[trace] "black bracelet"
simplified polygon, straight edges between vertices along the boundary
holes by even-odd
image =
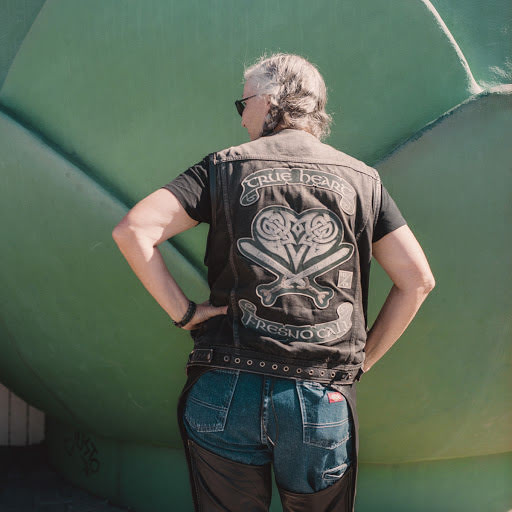
[[[196,311],[196,303],[192,301],[189,301],[189,305],[187,310],[184,316],[180,322],[173,321],[174,325],[180,328],[184,326],[191,320],[194,315]]]

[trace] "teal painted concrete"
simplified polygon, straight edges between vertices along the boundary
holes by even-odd
[[[149,512],[159,512],[166,510],[192,512],[193,508],[190,493],[185,459],[182,451],[101,438],[67,425],[49,417],[47,442],[51,456],[50,464],[71,483],[84,486],[92,493],[107,498],[115,504]],[[356,511],[401,512],[430,512],[435,509],[444,512],[506,512],[512,501],[512,492],[509,484],[512,471],[512,454],[503,454],[403,464],[360,464]],[[274,481],[270,512],[282,511],[277,488]]]
[[[116,0],[46,2],[19,52],[0,93],[0,102],[60,146],[63,152],[78,159],[118,197],[131,204],[167,182],[209,152],[246,140],[232,103],[242,92],[241,74],[244,66],[265,51],[303,52],[318,65],[329,86],[329,107],[336,124],[329,142],[371,163],[426,124],[469,96],[468,76],[453,48],[429,10],[420,1],[398,0],[391,4],[366,0],[353,3],[325,0],[315,3],[291,0],[278,2],[247,2],[242,10],[237,0],[226,0],[210,11],[201,4],[187,2],[127,1],[121,9]],[[174,241],[200,269],[206,230],[201,235],[185,233]]]
[[[31,392],[24,381],[29,378],[34,390],[35,405],[81,427],[103,435],[175,446],[179,444],[175,421],[176,400],[184,380],[184,364],[192,343],[187,333],[174,327],[165,313],[159,309],[133,274],[112,240],[111,229],[126,212],[126,208],[86,175],[33,135],[4,115],[0,115],[0,191],[0,218],[8,220],[9,228],[2,233],[2,259],[4,267],[0,299],[3,318],[1,327],[5,337],[0,342],[14,357],[0,359],[0,372],[12,390],[21,389],[31,402]],[[206,284],[194,268],[168,243],[161,247],[167,264],[172,267],[177,279],[198,300],[207,294]]]
[[[0,3],[0,34],[2,35],[0,47],[0,89],[24,39],[43,5],[46,0],[2,0]]]
[[[364,464],[360,465],[360,477],[358,481],[357,511],[386,512],[430,512],[434,511],[445,512],[509,512],[512,501],[512,491],[510,485],[510,477],[512,473],[512,453],[415,463],[382,465]]]
[[[101,437],[49,417],[47,417],[47,443],[52,467],[64,475],[69,482],[85,487],[95,495],[102,496],[121,506],[129,506],[135,509],[156,512],[164,510],[193,510],[184,453],[181,449],[154,446]]]
[[[508,0],[493,0],[489,2],[483,2],[479,0],[431,0],[433,4],[439,13],[462,50],[478,83],[485,88],[512,82],[512,3]]]
[[[459,107],[398,150],[377,166],[385,183],[425,250],[437,282],[436,287],[405,334],[372,370],[359,387],[362,459],[369,462],[429,460],[510,452],[512,448],[510,429],[512,418],[511,356],[512,322],[510,315],[512,308],[512,261],[509,256],[512,244],[510,190],[512,186],[510,135],[512,131],[512,87],[508,86],[500,91],[479,97]],[[390,284],[389,278],[375,264],[369,314],[374,318]],[[389,419],[393,417],[399,418],[400,429]],[[400,379],[390,380],[387,375],[400,374]]]

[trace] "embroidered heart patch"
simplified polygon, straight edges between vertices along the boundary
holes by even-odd
[[[343,242],[343,224],[337,215],[325,208],[312,208],[299,214],[286,206],[270,206],[260,211],[255,217],[251,225],[252,238],[239,239],[237,245],[239,250],[243,255],[261,266],[275,275],[277,279],[268,284],[257,285],[256,292],[264,306],[272,306],[279,297],[286,294],[299,294],[309,296],[318,308],[326,308],[334,294],[332,289],[318,284],[314,279],[346,261],[353,255],[354,245]]]

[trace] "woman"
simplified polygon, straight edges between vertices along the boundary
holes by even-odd
[[[260,60],[246,70],[242,99],[235,102],[251,142],[213,153],[137,204],[115,228],[113,236],[135,273],[177,326],[192,331],[194,346],[187,368],[188,379],[180,400],[178,418],[187,455],[196,510],[269,510],[271,486],[269,469],[272,464],[284,511],[308,511],[353,510],[357,477],[358,427],[354,384],[397,341],[435,283],[424,253],[382,183],[376,170],[320,141],[329,131],[330,117],[325,113],[326,87],[319,71],[310,63],[297,55],[277,54]],[[206,259],[211,294],[209,300],[196,306],[177,285],[165,265],[156,246],[201,222],[210,223]],[[369,272],[372,255],[378,260],[395,283],[369,333],[366,324]]]

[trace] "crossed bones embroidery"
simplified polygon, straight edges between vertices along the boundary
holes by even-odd
[[[263,305],[269,307],[275,303],[278,297],[287,294],[300,294],[311,298],[319,309],[326,308],[334,294],[332,289],[318,284],[314,279],[351,258],[354,251],[354,245],[343,242],[343,226],[339,217],[326,208],[312,208],[299,214],[287,207],[279,206],[270,206],[261,210],[254,218],[251,227],[252,238],[242,238],[237,241],[237,247],[243,255],[275,275],[277,279],[270,283],[257,285],[256,291]]]

